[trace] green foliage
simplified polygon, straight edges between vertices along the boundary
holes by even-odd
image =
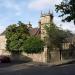
[[[20,54],[20,53],[24,51],[24,52],[29,53],[38,53],[43,51],[43,47],[44,45],[42,41],[40,41],[42,40],[38,38],[34,36],[35,37],[31,37],[29,31],[28,27],[26,27],[28,26],[23,23],[19,21],[18,25],[14,24],[9,26],[8,27],[6,30],[6,36],[7,40],[6,45],[6,49],[12,53]]]
[[[23,50],[27,53],[39,53],[43,51],[44,49],[43,50],[44,44],[43,40],[42,42],[40,38],[35,37],[31,37],[25,41],[24,49],[26,50]]]
[[[15,24],[8,26],[8,28],[6,28],[5,35],[6,33],[6,38],[9,39],[16,31],[17,25]]]
[[[73,20],[75,25],[75,0],[64,0],[60,3],[62,4],[56,5],[56,9],[57,13],[59,10],[62,14],[61,13],[60,18],[61,16],[65,16],[65,18],[61,21],[65,21],[69,22]]]
[[[65,39],[66,38],[70,35],[68,34],[72,34],[71,33],[64,31],[58,28],[55,24],[51,23],[52,24],[46,25],[46,28],[45,26],[48,36],[48,40],[47,44],[50,49],[57,48],[61,48],[62,46],[62,44]]]
[[[6,46],[7,50],[13,53],[21,53],[23,49],[21,48],[24,42],[25,41],[26,41],[30,34],[29,35],[29,31],[27,27],[24,23],[20,22],[19,21],[18,25],[14,24],[9,26],[8,27],[6,30],[6,34],[7,42]]]

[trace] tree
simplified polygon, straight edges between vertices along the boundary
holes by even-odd
[[[62,17],[60,16],[65,16],[65,18],[61,21],[65,21],[69,22],[73,20],[75,25],[75,0],[64,0],[58,5],[56,5],[56,9],[57,13],[59,10],[62,14],[58,16]]]
[[[56,24],[50,23],[52,24],[46,25],[46,28],[45,26],[48,36],[48,40],[47,45],[49,49],[49,50],[53,50],[55,47],[56,49],[59,48],[60,52],[60,58],[61,60],[61,56],[62,44],[65,39],[66,38],[70,35],[68,34],[72,34],[68,32],[67,34],[67,32],[62,30],[55,25]]]
[[[48,44],[50,48],[53,47],[52,48],[56,47],[60,47],[60,45],[63,41],[66,36],[66,35],[63,30],[59,30],[59,29],[55,24],[51,23],[52,24],[46,25],[46,29],[48,36]],[[50,47],[50,46],[51,46],[51,47]]]
[[[13,53],[21,53],[23,49],[22,46],[25,40],[27,40],[28,37],[29,39],[30,34],[29,33],[29,29],[28,31],[27,25],[23,24],[25,23],[19,22],[18,25],[14,24],[7,27],[9,28],[6,28],[6,36],[7,40],[6,45],[7,50]]]
[[[30,38],[26,40],[24,45],[23,46],[25,50],[23,50],[27,53],[39,53],[43,51],[44,49],[44,43],[40,38],[36,37],[30,37]]]
[[[15,24],[11,25],[6,28],[5,35],[8,40],[13,34],[15,34],[17,26],[18,25]]]
[[[43,51],[44,42],[42,41],[41,40],[41,39],[34,36],[31,37],[29,31],[28,26],[23,23],[20,21],[19,21],[18,25],[16,24],[11,25],[6,28],[6,39],[7,37],[6,45],[6,49],[12,53],[15,54],[19,54],[24,51],[24,52],[29,53],[38,53]]]

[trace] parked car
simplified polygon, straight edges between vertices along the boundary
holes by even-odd
[[[0,63],[9,63],[10,61],[10,57],[9,56],[1,55],[0,58]]]

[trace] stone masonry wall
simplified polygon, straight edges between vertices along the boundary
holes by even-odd
[[[23,53],[23,55],[28,57],[32,59],[33,61],[38,62],[45,62],[46,60],[46,56],[47,56],[46,52],[46,48],[45,47],[44,52],[36,54],[29,54]],[[0,55],[11,55],[11,52],[10,54],[7,50],[6,52],[6,39],[4,35],[0,36]]]
[[[36,54],[30,54],[22,53],[22,55],[26,56],[32,59],[32,61],[39,62],[45,62],[46,63],[49,59],[50,62],[54,62],[59,60],[59,51],[54,51],[50,52],[51,56],[51,59],[50,56],[48,54],[50,53],[47,53],[47,47],[45,47],[44,50],[44,52]],[[5,36],[0,36],[0,55],[12,55],[7,51],[6,50],[6,40]],[[25,60],[25,59],[24,58],[24,60]]]
[[[23,53],[23,55],[28,57],[32,59],[32,61],[37,62],[42,62],[46,63],[47,61],[47,48],[44,48],[44,52],[35,54],[29,54]]]

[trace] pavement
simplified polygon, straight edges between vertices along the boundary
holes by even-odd
[[[31,73],[31,70],[33,73],[34,70],[38,71],[39,69],[39,72],[41,68],[42,72],[41,72],[42,74],[45,68],[45,70],[49,68],[50,68],[50,72],[52,69],[52,68],[55,69],[57,67],[61,68],[59,67],[63,68],[60,66],[66,66],[71,65],[73,66],[74,68],[75,65],[75,61],[74,59],[70,59],[72,60],[66,60],[52,63],[41,63],[33,62],[23,63],[25,62],[21,63],[12,63],[0,64],[0,75],[11,75],[12,72],[12,75],[22,75],[20,74],[14,74],[16,71],[16,73],[19,72],[23,72],[21,71],[25,72],[26,70],[27,74],[29,69]],[[69,67],[73,68],[71,66]],[[74,64],[74,66],[73,65],[71,64]],[[23,75],[25,75],[24,73]],[[37,68],[37,69],[36,70],[36,68]],[[53,71],[54,71],[55,70],[53,70]],[[8,74],[9,73],[11,74]],[[33,74],[32,73],[32,75],[33,75]]]
[[[67,64],[63,65],[65,64],[59,66],[57,65],[58,66],[55,65],[53,66],[49,64],[38,63],[34,62],[35,63],[32,62],[28,62],[30,63],[22,63],[14,64],[10,65],[9,63],[5,66],[7,67],[0,67],[0,75],[75,75],[75,62],[72,63],[74,64]],[[65,62],[66,62],[66,61],[65,60]]]
[[[55,66],[57,66],[60,65],[58,66],[63,65],[71,64],[75,63],[75,59],[66,59],[68,60],[63,60],[52,63],[51,64]]]
[[[10,67],[17,67],[21,65],[21,66],[25,65],[26,66],[32,67],[33,66],[38,66],[42,67],[53,66],[59,66],[64,65],[71,64],[75,63],[75,59],[71,59],[67,60],[63,60],[55,62],[49,63],[36,62],[17,62],[13,63],[15,62],[8,63],[0,64],[0,68],[3,68],[7,67],[5,68]]]
[[[50,66],[59,66],[64,65],[71,64],[75,63],[75,59],[69,59],[67,60],[63,60],[55,62],[48,63],[36,62],[32,62],[26,63],[26,65],[33,66],[39,66],[43,67]]]

